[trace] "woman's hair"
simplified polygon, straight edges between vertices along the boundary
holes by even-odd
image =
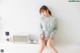
[[[47,6],[43,5],[43,7],[42,5],[39,11],[40,13],[44,10],[46,10],[47,11],[48,9],[48,12],[51,16],[52,14],[50,10],[49,10]]]

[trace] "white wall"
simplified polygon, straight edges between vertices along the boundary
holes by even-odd
[[[69,41],[74,42],[74,41],[78,42],[76,41],[80,42],[80,38],[79,40],[80,36],[80,3],[72,3],[67,1],[69,0],[33,0],[35,1],[29,0],[0,0],[0,16],[1,18],[0,23],[1,21],[0,28],[0,33],[1,31],[0,37],[1,41],[4,41],[5,39],[5,31],[10,31],[10,33],[11,35],[16,34],[23,33],[21,34],[26,34],[28,33],[32,35],[39,36],[39,22],[40,16],[38,11],[41,6],[45,4],[46,5],[49,7],[53,14],[54,15],[57,17],[58,27],[58,32],[56,37],[56,41]]]

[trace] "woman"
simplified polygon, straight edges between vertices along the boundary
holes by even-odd
[[[39,13],[40,11],[40,15],[42,15],[42,17],[40,23],[41,31],[40,38],[39,43],[40,41],[40,46],[39,53],[43,53],[42,52],[46,45],[52,52],[53,53],[58,53],[56,49],[54,47],[53,40],[54,42],[54,37],[56,34],[56,18],[53,16],[52,16],[51,12],[48,8],[48,7],[44,5],[40,8]]]

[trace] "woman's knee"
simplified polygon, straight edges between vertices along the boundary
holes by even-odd
[[[45,44],[45,39],[40,37],[39,40],[39,44]]]
[[[50,35],[50,39],[53,39],[53,35]]]
[[[47,42],[47,46],[50,47],[53,45],[53,39],[49,39]]]
[[[50,46],[50,42],[48,40],[47,45],[49,48]]]
[[[49,48],[53,46],[52,44],[51,46],[50,42],[48,45],[47,43],[47,47],[49,47]]]

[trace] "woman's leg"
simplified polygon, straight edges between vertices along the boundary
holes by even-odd
[[[48,41],[47,40],[47,44],[48,48],[53,52],[51,53],[58,53],[58,52],[55,48],[53,42],[53,36],[51,34],[50,37]]]
[[[40,45],[39,52],[37,53],[42,53],[42,51],[43,51],[45,46],[45,42],[44,35],[41,35],[39,42],[39,47]]]

